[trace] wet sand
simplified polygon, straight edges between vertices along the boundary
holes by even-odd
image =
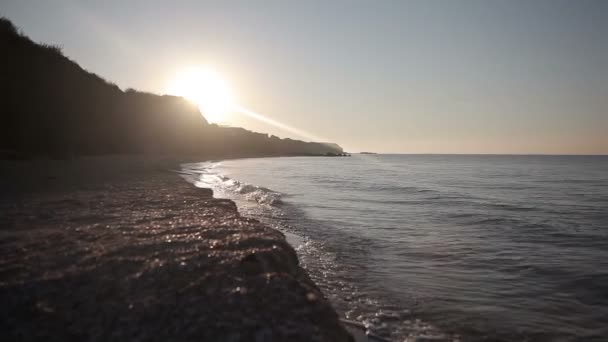
[[[337,315],[299,264],[295,251],[286,241],[283,234],[252,219],[240,216],[233,201],[213,198],[211,190],[195,188],[170,170],[178,168],[178,159],[105,157],[63,161],[0,161],[0,327],[4,341],[25,340],[64,341],[68,340],[181,341],[349,341],[350,337],[341,326]]]

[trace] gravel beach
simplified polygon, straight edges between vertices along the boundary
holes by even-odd
[[[255,220],[240,216],[233,201],[213,198],[211,190],[195,188],[170,170],[178,168],[178,160],[140,157],[93,157],[74,160],[2,161],[0,170],[0,327],[4,341],[69,341],[326,341],[351,341],[350,337],[341,325],[337,315],[323,295],[300,266],[296,254],[281,232],[265,226]]]

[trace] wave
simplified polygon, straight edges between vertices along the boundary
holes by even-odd
[[[273,206],[282,204],[282,194],[267,188],[250,184],[233,179],[220,173],[214,172],[214,169],[219,163],[206,163],[202,165],[199,162],[194,164],[182,164],[182,170],[177,172],[188,181],[199,187],[206,187],[215,190],[219,190],[228,191],[233,193],[242,195],[247,200],[256,202],[260,204],[273,205]]]
[[[237,180],[232,179],[228,177],[222,176],[226,185],[228,189],[237,193],[244,195],[247,200],[254,201],[261,204],[278,205],[282,203],[281,198],[281,193],[272,190],[267,188],[246,183],[241,182]]]

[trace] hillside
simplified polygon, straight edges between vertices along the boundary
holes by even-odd
[[[36,43],[24,35],[6,18],[0,18],[0,106],[2,121],[0,132],[0,149],[3,155],[23,157],[42,156],[61,157],[125,153],[191,154],[217,157],[295,155],[320,155],[341,153],[342,149],[334,144],[309,143],[290,139],[284,139],[239,128],[228,128],[208,124],[195,105],[180,97],[158,95],[131,90],[125,91],[95,74],[87,71],[65,56],[58,47]]]

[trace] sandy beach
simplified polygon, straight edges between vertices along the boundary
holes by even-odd
[[[341,326],[335,312],[299,264],[296,254],[280,232],[239,214],[234,201],[212,198],[212,190],[193,187],[171,171],[178,167],[178,159],[135,157],[91,157],[74,160],[2,161],[0,175],[0,254],[0,299],[3,304],[0,310],[0,327],[9,340],[36,340],[55,341],[78,340],[146,340],[251,341],[274,340],[305,341],[349,341],[350,337]]]

